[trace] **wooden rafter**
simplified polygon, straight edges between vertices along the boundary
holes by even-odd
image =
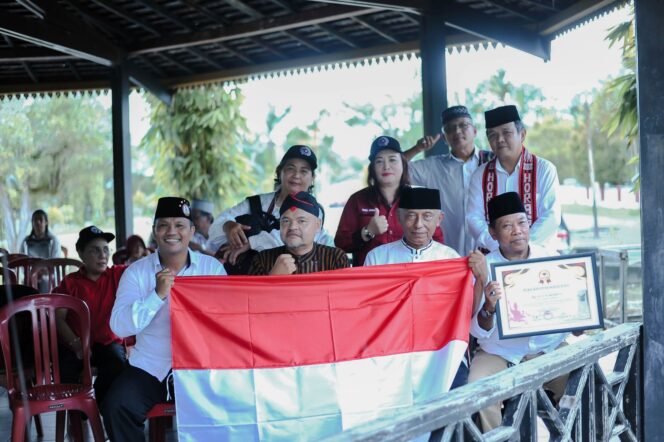
[[[279,32],[287,33],[294,29],[354,17],[361,16],[377,12],[373,9],[360,9],[352,7],[332,5],[276,18],[265,18],[246,23],[232,25],[216,30],[201,31],[186,35],[174,35],[147,41],[141,44],[130,48],[130,54],[135,55],[145,53],[162,51],[168,49],[183,48],[192,46],[222,42],[240,38],[246,38]],[[309,46],[310,43],[301,42]]]
[[[388,10],[392,10],[404,12],[419,13],[428,8],[428,0],[310,0],[324,3],[341,4],[351,6]],[[434,0],[438,2],[443,0]]]

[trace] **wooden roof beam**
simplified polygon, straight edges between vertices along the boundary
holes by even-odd
[[[20,48],[12,47],[8,49],[0,49],[0,64],[22,62],[49,62],[53,61],[58,62],[77,59],[77,57],[45,48],[31,46],[33,47],[24,47]]]
[[[200,45],[217,43],[240,38],[246,38],[278,32],[287,32],[293,29],[354,17],[365,15],[378,12],[374,9],[360,9],[352,7],[332,5],[276,18],[266,18],[244,23],[229,26],[216,30],[203,31],[185,35],[172,35],[148,41],[130,48],[130,54],[135,55],[166,50],[183,48]]]
[[[512,19],[496,19],[459,3],[449,3],[444,6],[445,16],[445,24],[450,27],[464,32],[501,43],[531,54],[548,61],[551,53],[550,41],[538,33],[527,29]]]
[[[553,34],[578,21],[602,9],[617,3],[617,0],[604,0],[600,1],[594,0],[584,0],[576,2],[570,7],[553,15],[539,24],[538,31],[543,35],[548,35]]]
[[[393,43],[401,43],[397,38],[387,31],[383,29],[381,29],[379,25],[369,18],[362,18],[356,17],[352,19],[368,29],[384,38],[389,41]]]
[[[372,8],[386,10],[391,10],[403,12],[408,12],[420,14],[424,10],[428,8],[428,0],[309,0],[312,1],[336,4],[366,8]],[[441,0],[433,0],[436,1],[443,1]]]
[[[32,20],[21,17],[8,12],[3,12],[0,16],[0,33],[43,47],[84,59],[106,66],[110,66],[120,61],[123,57],[123,51],[106,41],[102,36],[95,32],[90,32],[85,25],[77,27],[69,23],[56,22],[47,18],[43,20]]]

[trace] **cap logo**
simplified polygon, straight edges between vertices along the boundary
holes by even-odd
[[[95,226],[92,226],[90,229],[91,232],[95,234],[100,234],[103,232],[100,229]]]
[[[190,216],[190,209],[188,204],[184,203],[182,205],[182,211],[185,216]]]
[[[381,136],[383,137],[379,137],[377,141],[378,146],[383,147],[388,145],[389,144],[389,140],[387,137]]]
[[[300,146],[300,154],[308,157],[312,155],[312,154],[311,150],[307,147],[306,146],[302,146],[301,148]]]

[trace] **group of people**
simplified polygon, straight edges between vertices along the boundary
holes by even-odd
[[[565,334],[500,340],[496,327],[496,303],[502,296],[499,284],[490,281],[489,263],[541,257],[552,253],[546,247],[561,218],[557,195],[558,181],[555,166],[525,150],[526,130],[514,105],[486,111],[486,133],[492,151],[479,150],[474,142],[478,132],[466,107],[456,105],[442,112],[442,136],[451,148],[449,153],[410,162],[417,153],[431,149],[440,136],[425,137],[409,150],[403,152],[397,139],[380,135],[370,146],[367,187],[349,197],[334,239],[324,230],[324,210],[312,193],[318,158],[309,147],[300,145],[290,147],[275,170],[275,191],[250,197],[214,218],[212,204],[175,197],[160,198],[156,207],[152,235],[156,251],[126,266],[108,267],[109,243],[115,237],[93,226],[81,230],[76,248],[84,266],[77,272],[67,276],[56,292],[74,295],[89,304],[92,317],[92,361],[101,368],[94,386],[110,439],[126,441],[143,440],[143,424],[150,407],[170,397],[171,361],[169,295],[176,276],[241,274],[258,275],[288,275],[340,269],[351,265],[355,266],[430,261],[466,256],[475,281],[471,332],[480,345],[472,360],[462,361],[452,387],[487,376],[564,344]],[[62,348],[65,353],[63,379],[74,378],[80,368],[80,338],[65,313],[57,319]],[[481,412],[482,425],[485,431],[500,425],[500,404]],[[135,335],[135,345],[126,361],[121,339]],[[564,380],[550,385],[557,398],[561,396]]]

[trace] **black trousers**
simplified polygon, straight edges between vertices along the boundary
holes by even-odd
[[[108,345],[93,344],[91,351],[91,365],[97,368],[97,376],[94,382],[95,397],[100,407],[111,385],[115,379],[123,370],[126,364],[126,359],[124,345],[114,342]],[[59,345],[59,360],[61,379],[62,383],[79,383],[82,369],[82,361],[77,358],[75,353],[65,346]]]
[[[145,441],[144,430],[144,424],[147,413],[157,403],[165,402],[167,397],[167,383],[168,377],[161,382],[156,378],[145,371],[127,364],[126,368],[115,380],[101,408],[104,424],[111,441],[126,442],[141,442]]]

